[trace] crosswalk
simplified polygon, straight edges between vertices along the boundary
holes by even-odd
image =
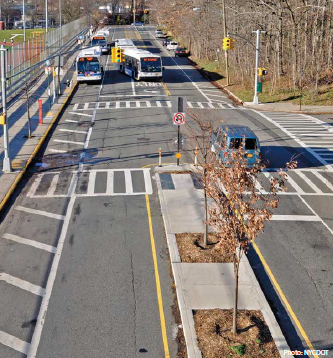
[[[285,172],[287,180],[286,183],[287,191],[281,193],[278,195],[296,195],[333,196],[333,171],[324,169],[296,169]],[[199,175],[197,174],[172,174],[164,173],[160,175],[162,190],[193,189],[203,189],[203,185]],[[270,183],[273,178],[278,176],[278,169],[267,169],[267,170],[259,174],[255,182],[256,190],[262,194],[269,194]]]
[[[78,111],[103,110],[116,109],[123,108],[121,109],[140,108],[172,108],[172,101],[166,101],[160,100],[162,101],[117,101],[97,102],[77,103],[72,107],[71,111]],[[191,109],[241,109],[241,108],[228,103],[197,102],[193,102],[187,101],[187,107]]]
[[[47,172],[38,174],[32,184],[27,194],[29,198],[50,198],[69,197],[74,190],[75,195],[81,197],[104,196],[139,195],[152,194],[153,192],[151,177],[149,168],[140,169],[132,168],[130,169],[107,169],[83,170],[79,175],[76,171],[66,172]]]
[[[265,118],[278,127],[305,148],[324,165],[333,166],[333,126],[327,123],[309,115],[288,113],[269,112],[261,113],[261,115]]]

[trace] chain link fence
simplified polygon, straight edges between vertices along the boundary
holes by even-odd
[[[54,55],[58,52],[63,52],[70,49],[73,45],[77,43],[77,36],[84,34],[88,31],[87,17],[83,17],[64,25],[60,28],[55,29],[46,33],[35,30],[32,34],[32,38],[22,43],[10,47],[6,54],[6,62],[7,66],[6,70],[7,86],[7,100],[9,100],[22,90],[22,84],[32,81],[44,72],[45,62],[50,57],[51,66],[54,61]],[[2,101],[2,96],[0,91],[0,97]]]

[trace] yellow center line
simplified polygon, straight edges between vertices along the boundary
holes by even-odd
[[[286,297],[277,281],[265,259],[262,254],[259,248],[255,242],[253,242],[252,245],[261,261],[272,282],[274,286],[278,292],[289,313],[293,319],[295,323],[306,343],[310,349],[310,350],[314,351],[315,349],[312,344],[301,324],[293,310]],[[313,351],[312,355],[317,358],[320,358],[316,355]]]
[[[171,94],[167,87],[167,86],[163,80],[162,85],[165,91],[168,96],[171,96]]]
[[[155,276],[157,295],[159,309],[161,329],[162,333],[162,337],[164,346],[165,358],[170,358],[167,335],[166,330],[165,318],[163,304],[161,289],[160,279],[159,275],[157,259],[156,252],[155,242],[152,224],[150,205],[149,197],[146,193],[146,203],[148,219],[150,235],[153,260],[154,266]]]

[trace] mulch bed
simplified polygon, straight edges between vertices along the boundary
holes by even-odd
[[[217,244],[218,240],[216,233],[208,233],[208,245],[204,246],[203,240],[204,236],[203,234],[191,233],[184,233],[180,234],[176,234],[177,246],[181,257],[181,261],[185,263],[233,263],[233,255],[223,252],[220,246]]]
[[[199,347],[202,353],[203,358],[218,358],[237,357],[241,356],[245,358],[255,358],[259,357],[266,358],[281,358],[269,330],[260,311],[250,310],[239,310],[237,323],[238,325],[238,334],[236,335],[231,332],[232,324],[232,309],[224,310],[218,308],[213,310],[200,310],[194,311],[194,318]]]

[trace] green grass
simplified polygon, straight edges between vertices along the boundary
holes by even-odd
[[[21,34],[21,36],[17,36],[13,39],[15,43],[19,42],[23,42],[23,29],[14,29],[10,30],[1,30],[0,33],[0,42],[3,42],[5,38],[7,44],[11,42],[10,39],[12,35],[17,34]],[[27,40],[33,37],[33,32],[45,32],[45,29],[27,29],[26,32],[26,38]]]
[[[331,106],[333,102],[333,90],[332,86],[326,85],[320,86],[316,94],[312,89],[304,88],[302,92],[302,97],[299,89],[295,90],[286,86],[287,79],[282,79],[281,84],[271,93],[270,77],[268,76],[264,77],[263,86],[263,92],[258,95],[260,103],[288,103],[299,104],[301,98],[302,105],[314,105]],[[254,85],[252,82],[245,86],[234,82],[232,75],[232,71],[231,71],[230,80],[231,84],[228,89],[245,102],[252,102],[254,94]],[[215,61],[201,60],[195,59],[195,62],[203,69],[209,72],[216,73],[224,77],[216,82],[226,86],[225,68],[217,65],[219,64]]]

